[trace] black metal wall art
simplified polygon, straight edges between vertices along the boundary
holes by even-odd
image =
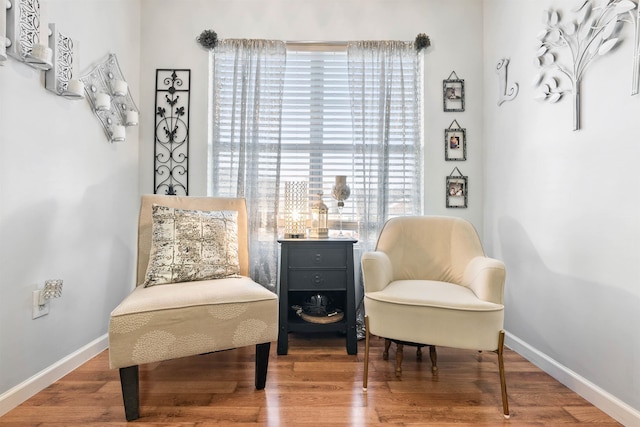
[[[188,153],[189,131],[190,85],[190,69],[156,69],[155,117],[155,132],[154,155],[155,164],[154,181],[154,194],[188,195]]]

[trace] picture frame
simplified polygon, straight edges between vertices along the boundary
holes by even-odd
[[[454,70],[447,79],[443,80],[443,110],[446,112],[465,112],[465,90],[464,79],[459,79]]]
[[[468,202],[468,177],[463,175],[462,174],[457,167],[446,178],[446,208],[467,208]],[[456,175],[456,170],[459,175]]]
[[[466,133],[466,129],[461,127],[455,119],[449,127],[444,130],[445,161],[465,161],[467,158],[466,141],[467,143]]]

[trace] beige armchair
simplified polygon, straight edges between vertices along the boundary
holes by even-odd
[[[139,365],[159,361],[252,345],[256,345],[255,388],[265,388],[270,345],[278,336],[278,309],[277,296],[249,278],[249,260],[246,204],[244,199],[145,195],[141,199],[138,235],[137,280],[135,289],[111,313],[109,328],[109,355],[111,368],[119,368],[126,417],[127,421],[139,418]],[[231,264],[239,269],[238,274],[226,275],[222,278],[190,280],[187,273],[182,272],[163,284],[151,283],[148,269],[150,257],[154,259],[162,248],[154,239],[158,234],[153,223],[162,224],[176,234],[193,232],[181,225],[174,212],[182,213],[206,215],[223,211],[230,219],[222,217],[228,230]],[[174,218],[168,228],[166,220],[155,216],[159,206],[170,210]],[[182,243],[175,243],[173,251],[188,254],[189,248]],[[209,230],[209,237],[221,235],[215,227]],[[199,274],[207,268],[196,268],[189,273]],[[181,265],[170,264],[172,269],[180,269]],[[204,240],[201,234],[196,239]]]
[[[374,335],[403,344],[431,346],[433,369],[436,373],[435,346],[492,351],[497,353],[498,359],[504,417],[509,418],[508,404],[503,360],[504,320],[503,294],[505,278],[504,264],[500,261],[486,257],[476,231],[468,221],[459,218],[430,216],[392,218],[383,226],[375,250],[362,255],[362,266],[364,285],[365,326],[366,330],[363,389],[367,390],[370,335]]]

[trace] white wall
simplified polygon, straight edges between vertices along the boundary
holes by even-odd
[[[543,28],[541,19],[543,10],[551,6],[561,9],[565,16],[571,16],[572,1],[530,1],[486,0],[484,4],[484,72],[485,240],[491,252],[505,260],[507,267],[506,308],[506,328],[510,334],[509,343],[545,363],[570,385],[587,393],[595,391],[593,401],[605,397],[621,407],[628,405],[640,411],[640,269],[640,232],[637,164],[640,153],[637,134],[640,109],[640,95],[631,97],[633,28],[630,24],[623,33],[625,39],[618,49],[592,63],[585,75],[582,88],[582,130],[572,132],[572,112],[570,95],[556,104],[541,103],[534,100],[535,92],[531,83],[537,70],[533,63],[537,47],[536,36]],[[499,58],[510,57],[509,80],[520,84],[520,93],[514,101],[497,106],[498,78],[494,70]],[[627,425],[640,423],[640,412],[636,412],[636,419]]]
[[[138,181],[138,129],[128,129],[126,142],[115,144],[108,142],[98,121],[92,113],[87,100],[69,101],[44,89],[44,73],[10,58],[0,70],[0,249],[0,395],[15,387],[106,333],[109,313],[132,288],[136,218],[139,204]],[[54,0],[47,2],[50,20],[79,44],[79,70],[83,72],[110,52],[116,53],[137,103],[139,83],[139,4],[130,0]],[[43,287],[45,279],[64,279],[63,296],[50,302],[50,314],[35,320],[31,318],[32,291]]]
[[[86,101],[71,102],[44,91],[42,74],[10,59],[0,70],[0,242],[0,394],[106,333],[108,313],[129,291],[133,278],[135,226],[139,193],[153,192],[153,111],[156,68],[191,68],[190,195],[206,195],[208,55],[194,40],[203,29],[214,29],[221,38],[266,38],[292,40],[412,39],[422,31],[431,36],[433,46],[425,53],[425,213],[460,215],[471,220],[482,233],[489,254],[505,260],[508,269],[506,326],[511,345],[546,364],[548,370],[567,374],[563,381],[582,391],[640,410],[640,337],[639,270],[638,177],[634,172],[639,149],[635,136],[640,97],[631,97],[631,32],[621,47],[592,65],[583,84],[583,130],[571,132],[571,107],[566,99],[553,106],[533,101],[532,63],[541,12],[551,0],[448,0],[269,0],[139,0],[48,0],[52,20],[80,43],[80,70],[84,70],[111,51],[117,54],[141,114],[140,131],[128,129],[125,144],[108,144]],[[51,303],[50,315],[31,321],[30,292],[49,278],[65,279],[64,297]],[[469,209],[444,209],[444,179],[456,165],[470,178]],[[468,132],[468,161],[444,162],[443,130],[455,118]],[[466,82],[467,112],[442,113],[442,81],[453,70]],[[494,66],[501,57],[510,57],[509,78],[520,83],[520,93],[514,101],[496,106],[498,84]],[[571,1],[552,2],[568,11]]]
[[[143,9],[141,30],[143,51],[141,56],[142,100],[151,102],[154,98],[155,70],[159,68],[188,68],[192,70],[190,131],[190,195],[206,195],[208,114],[207,110],[208,80],[208,53],[194,41],[203,29],[213,29],[220,38],[257,38],[287,40],[343,41],[373,39],[414,40],[417,34],[426,33],[431,37],[432,45],[425,53],[425,109],[426,213],[459,215],[470,220],[481,230],[482,224],[482,38],[474,36],[482,32],[482,3],[474,0],[407,0],[403,1],[383,0],[237,0],[232,2],[223,0],[141,0]],[[470,196],[468,209],[445,209],[445,178],[455,166],[469,177]],[[153,192],[153,117],[147,114],[141,122],[141,192]],[[467,97],[466,113],[443,113],[442,108],[442,82],[453,70],[465,80]],[[468,131],[468,162],[444,162],[444,130],[455,119]],[[447,17],[455,17],[456,25],[452,25]]]

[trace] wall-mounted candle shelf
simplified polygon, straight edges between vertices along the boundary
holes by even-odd
[[[80,80],[73,77],[78,75],[76,69],[78,60],[76,43],[69,37],[59,32],[55,24],[49,24],[50,33],[49,40],[49,46],[53,53],[53,63],[52,68],[45,73],[45,88],[59,95],[69,99],[80,99],[84,97],[84,83]]]
[[[127,83],[121,71],[115,54],[109,54],[107,59],[98,64],[88,73],[80,78],[84,85],[86,97],[96,116],[100,121],[109,140],[113,142],[125,140],[125,126],[134,126],[138,124],[138,110],[130,94]]]
[[[52,67],[52,52],[48,45],[49,28],[46,22],[46,17],[39,0],[5,0],[7,5],[6,12],[6,37],[5,44],[7,54],[20,61],[26,63],[36,69],[47,70]]]

